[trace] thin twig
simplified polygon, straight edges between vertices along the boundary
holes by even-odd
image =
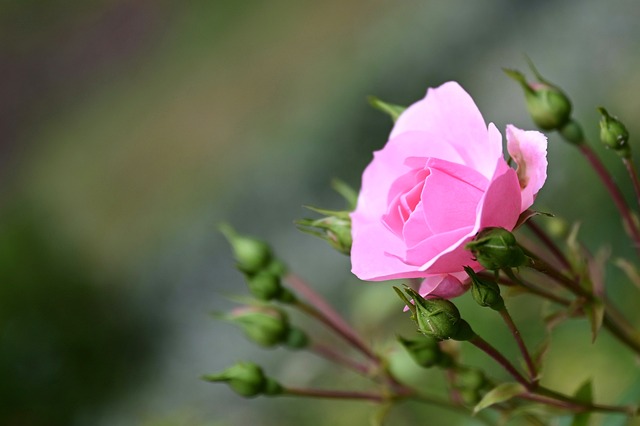
[[[597,155],[587,143],[582,143],[578,145],[580,151],[589,162],[598,175],[605,186],[618,210],[623,220],[627,232],[634,243],[634,247],[640,256],[640,233],[633,219],[629,208],[621,192],[604,166]]]
[[[517,381],[530,391],[535,386],[528,380],[514,367],[512,363],[503,356],[499,351],[486,341],[476,334],[469,342],[483,351],[496,361]]]
[[[633,161],[631,158],[623,158],[622,160],[626,168],[630,178],[633,184],[634,191],[636,196],[636,200],[639,208],[640,208],[640,181],[638,175],[637,170]]]
[[[310,304],[300,301],[294,302],[294,306],[318,320],[334,331],[348,343],[352,345],[368,358],[378,365],[382,364],[380,358],[362,341],[358,335],[329,304],[297,275],[290,273],[284,278],[295,290],[311,303]]]
[[[525,360],[525,362],[529,371],[531,383],[535,386],[538,381],[538,377],[535,365],[525,344],[519,331],[506,307],[498,311],[509,329],[514,337],[521,353]]]
[[[565,255],[543,229],[536,224],[533,220],[529,220],[525,223],[532,232],[547,248],[555,257],[562,266],[568,270],[571,270],[571,265],[569,261]]]

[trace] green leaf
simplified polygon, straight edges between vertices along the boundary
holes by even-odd
[[[577,400],[583,402],[588,403],[592,403],[593,399],[593,388],[591,379],[588,379],[578,388],[574,395]],[[588,426],[591,412],[587,412],[579,413],[574,416],[571,426]]]
[[[350,212],[351,211],[355,210],[357,203],[358,196],[358,192],[342,180],[336,178],[331,181],[331,187],[347,201]]]
[[[590,325],[591,325],[592,343],[595,342],[603,321],[605,308],[603,302],[598,299],[594,299],[593,301],[585,305],[584,309],[589,319]]]
[[[368,99],[369,103],[375,108],[379,110],[388,114],[392,119],[395,123],[399,117],[406,109],[406,107],[394,104],[387,103],[374,96],[369,96]]]
[[[614,264],[624,272],[632,283],[638,288],[640,288],[640,274],[637,269],[632,263],[627,260],[622,258],[619,258],[614,261]]]
[[[506,382],[508,383],[503,383],[497,386],[485,394],[481,401],[474,407],[473,414],[474,414],[492,405],[504,402],[517,396],[527,392],[526,388],[522,384],[513,382]]]

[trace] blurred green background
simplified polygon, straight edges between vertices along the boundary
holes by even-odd
[[[302,204],[341,209],[340,198],[329,189],[329,181],[336,176],[355,186],[373,151],[383,146],[392,123],[367,105],[366,96],[373,94],[392,103],[408,104],[422,97],[427,87],[457,79],[472,95],[488,121],[532,129],[519,88],[502,73],[501,67],[525,68],[525,52],[546,76],[569,92],[589,137],[597,137],[598,104],[625,120],[633,137],[639,133],[637,114],[640,109],[640,8],[635,0],[511,1],[311,1],[151,0],[123,1],[33,0],[0,3],[0,424],[14,426],[49,425],[307,425],[365,424],[373,408],[361,403],[242,399],[223,386],[200,382],[199,375],[223,369],[237,360],[255,360],[284,382],[302,386],[358,383],[356,379],[308,355],[254,348],[233,326],[211,319],[208,314],[235,306],[227,297],[246,294],[242,276],[234,269],[230,251],[215,226],[222,221],[272,242],[279,255],[337,306],[379,347],[399,329],[408,334],[412,330],[387,284],[361,284],[349,274],[349,260],[294,228],[292,221],[306,215]],[[549,149],[550,174],[537,206],[572,221],[581,220],[583,240],[594,250],[605,240],[616,256],[632,256],[612,203],[578,154],[552,134]],[[636,362],[606,335],[591,346],[585,321],[573,321],[559,328],[543,380],[567,393],[592,376],[598,398],[613,403],[640,393]],[[474,424],[432,408],[408,404],[392,412],[392,424]],[[494,317],[475,309],[464,296],[459,303],[466,317],[482,319],[477,326],[507,352],[516,355]],[[541,338],[540,305],[513,299],[513,313],[532,343]],[[612,268],[608,291],[630,313],[637,312],[638,293]],[[630,198],[632,190],[615,155],[596,147]],[[400,354],[397,368],[425,386],[442,386],[433,374],[416,373]],[[469,362],[494,368],[482,355],[469,350]],[[624,424],[613,417],[605,424]]]

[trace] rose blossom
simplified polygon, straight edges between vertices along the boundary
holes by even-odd
[[[535,196],[546,180],[546,137],[538,131],[525,131],[508,124],[506,131],[508,151],[518,167],[516,171],[508,166],[502,155],[502,135],[492,122],[487,127],[479,110],[469,95],[456,82],[448,82],[437,88],[428,90],[426,97],[407,108],[398,119],[384,148],[374,153],[374,158],[364,172],[356,210],[351,214],[353,243],[351,252],[352,272],[361,279],[373,281],[404,278],[425,278],[419,290],[420,294],[448,298],[461,295],[468,287],[463,266],[470,266],[477,271],[482,269],[465,247],[478,231],[487,227],[502,227],[512,231],[521,213],[533,204]]]

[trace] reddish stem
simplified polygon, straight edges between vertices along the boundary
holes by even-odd
[[[631,158],[623,158],[622,160],[626,168],[633,185],[634,190],[638,207],[640,207],[640,179],[639,181],[637,170]]]
[[[288,387],[283,390],[284,395],[303,397],[345,400],[366,400],[377,403],[381,403],[385,401],[385,397],[379,394],[371,393],[367,392],[349,391],[334,390],[314,389],[300,388]]]
[[[538,383],[538,379],[535,365],[525,344],[523,340],[519,330],[515,324],[506,307],[498,311],[509,329],[514,337],[516,341],[520,351],[524,358],[529,372],[531,382],[534,386]]]
[[[598,175],[605,186],[622,217],[627,232],[633,241],[635,249],[640,253],[640,233],[631,215],[631,213],[622,194],[610,175],[596,154],[587,143],[577,145],[583,155],[584,155]]]
[[[342,366],[352,370],[364,376],[370,376],[370,370],[367,366],[362,364],[357,361],[350,358],[328,346],[318,343],[314,343],[310,348],[311,351],[331,362]]]
[[[317,319],[335,332],[347,342],[356,348],[363,354],[378,365],[382,362],[379,357],[363,342],[357,334],[327,302],[318,294],[301,278],[294,274],[290,273],[285,278],[296,292],[300,294],[312,304],[308,304],[298,300],[293,304],[309,315]]]
[[[567,258],[564,254],[558,247],[552,239],[548,236],[546,232],[535,223],[531,219],[524,223],[527,225],[532,232],[547,248],[556,258],[560,262],[562,266],[568,270],[571,270],[571,265]]]
[[[528,381],[499,351],[486,341],[476,334],[469,342],[480,349],[491,357],[501,365],[512,377],[526,388],[530,390],[534,387],[534,384]]]

